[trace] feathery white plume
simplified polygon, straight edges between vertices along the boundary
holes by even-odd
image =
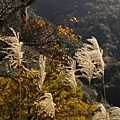
[[[78,76],[78,77],[82,77],[86,78],[89,82],[90,83],[92,78],[97,78],[101,80],[103,80],[104,72],[104,62],[102,58],[103,51],[102,50],[99,46],[97,41],[96,38],[92,37],[92,39],[87,39],[87,43],[84,43],[82,48],[80,49],[79,50],[79,51],[75,53],[75,57],[77,61],[78,67],[77,71],[81,72],[80,73]]]
[[[46,66],[46,57],[42,55],[40,55],[39,58],[39,64],[41,72],[40,70],[41,74],[40,75],[40,80],[38,82],[39,90],[41,90],[42,86],[46,76],[45,68]]]
[[[45,69],[46,65],[46,57],[42,55],[39,55],[39,62],[40,72],[38,71],[36,71],[38,76],[38,78],[34,80],[34,84],[37,86],[37,90],[40,91],[42,88],[42,86],[44,82],[46,75]],[[35,72],[35,71],[34,70],[34,72]]]
[[[0,37],[0,39],[1,41],[6,43],[8,46],[7,48],[3,48],[3,51],[0,51],[1,52],[6,53],[7,54],[5,58],[6,60],[7,58],[10,62],[11,66],[14,66],[16,69],[16,67],[21,65],[23,56],[23,52],[21,51],[23,43],[24,42],[19,42],[19,33],[17,33],[12,29],[14,28],[10,28],[13,32],[14,33],[14,37],[8,36]]]
[[[39,114],[39,115],[44,114],[44,113],[51,117],[54,117],[55,115],[55,109],[54,105],[55,105],[53,101],[53,98],[51,93],[45,93],[45,95],[41,96],[39,102],[38,100],[38,104],[36,104],[38,108],[39,106],[39,112],[38,110]]]
[[[67,85],[71,86],[71,87],[75,93],[76,91],[77,83],[76,82],[75,73],[74,75],[75,71],[75,66],[76,68],[75,60],[74,60],[68,56],[67,62],[68,61],[69,62],[69,66],[65,66],[65,71],[67,75],[68,76],[64,79],[64,83]]]

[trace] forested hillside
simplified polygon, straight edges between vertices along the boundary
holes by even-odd
[[[120,49],[120,1],[118,0],[73,0],[75,1],[69,0],[63,0],[50,2],[50,7],[49,4],[44,4],[48,1],[44,1],[40,0],[41,1],[36,1],[36,4],[33,4],[32,8],[37,8],[35,11],[42,15],[47,16],[45,17],[53,22],[53,23],[58,24],[62,24],[63,26],[67,26],[71,28],[75,29],[75,33],[81,35],[84,41],[92,36],[96,37],[100,45],[104,52],[103,54],[105,63],[105,81],[108,86],[112,86],[113,87],[108,88],[108,97],[108,101],[112,104],[120,105],[118,101],[115,101],[119,99],[117,96],[119,96],[116,91],[119,91],[119,83],[118,85],[120,78],[120,67],[119,69],[120,63],[120,53],[119,55]],[[79,19],[79,22],[75,22],[75,21],[71,19],[74,19],[74,16],[78,21]],[[44,5],[44,7],[41,6],[42,2]],[[114,91],[111,93],[109,93],[110,91]],[[111,85],[115,84],[115,88],[114,86]],[[38,3],[40,7],[38,8]]]
[[[120,57],[119,53],[120,49],[120,0],[58,0],[60,1],[52,0],[1,0],[0,3],[0,73],[0,120],[74,120],[89,120],[110,119],[119,118],[120,104],[120,98],[119,94],[120,90]],[[110,107],[112,106],[118,106],[116,107]]]
[[[112,56],[116,58],[117,59],[119,59],[119,54],[117,54],[119,46],[119,33],[119,25],[120,17],[119,19],[120,11],[120,1],[118,0],[102,0],[104,1],[98,0],[87,0],[81,1],[77,0],[73,1],[63,0],[50,2],[51,1],[44,1],[44,2],[41,0],[40,1],[36,1],[36,4],[32,4],[34,5],[32,7],[37,9],[35,10],[37,12],[42,15],[43,14],[47,19],[52,21],[54,23],[58,24],[62,24],[71,28],[75,28],[76,33],[82,35],[84,39],[91,37],[91,36],[95,36],[98,40],[100,44],[105,50],[106,51],[108,56]],[[71,22],[70,18],[75,17],[81,22],[77,23]],[[51,3],[47,4],[45,3],[49,2]]]

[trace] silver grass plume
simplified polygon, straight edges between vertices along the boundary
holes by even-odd
[[[75,53],[75,57],[77,61],[78,67],[77,71],[80,71],[80,75],[78,75],[78,77],[82,77],[87,79],[89,82],[90,83],[92,78],[97,78],[101,80],[103,80],[104,74],[104,62],[102,58],[103,51],[102,50],[99,46],[97,41],[96,38],[92,37],[91,39],[87,39],[87,43],[84,43],[82,48],[78,50],[79,51]]]
[[[34,79],[34,83],[37,87],[37,90],[40,91],[41,91],[42,87],[43,84],[46,76],[45,68],[46,66],[46,57],[42,55],[39,55],[39,62],[40,72],[38,71],[34,71],[32,72],[37,72],[38,78],[36,79]]]
[[[46,57],[42,55],[40,55],[39,58],[39,64],[41,75],[40,76],[40,80],[38,82],[39,90],[41,90],[42,86],[46,76],[45,68],[46,66]]]
[[[53,98],[51,93],[45,93],[44,95],[40,97],[40,100],[38,102],[35,102],[36,105],[37,105],[38,108],[39,108],[39,111],[38,111],[39,115],[41,115],[45,113],[46,114],[46,116],[54,117],[55,116],[55,107],[54,106],[55,106],[54,102],[53,102]],[[37,103],[37,104],[36,103]]]
[[[65,71],[67,75],[67,76],[64,80],[65,85],[69,85],[73,90],[76,94],[76,89],[77,85],[76,81],[75,74],[74,75],[75,71],[76,64],[75,60],[74,60],[68,56],[67,62],[68,61],[69,62],[69,66],[65,66]]]
[[[91,120],[100,120],[98,119],[103,120],[113,120],[109,118],[111,117],[110,116],[108,110],[106,110],[104,106],[100,103],[99,102],[95,102],[93,105],[99,108],[100,110],[93,116]]]
[[[0,52],[6,53],[7,54],[5,58],[6,60],[7,58],[10,62],[11,66],[14,66],[15,69],[16,67],[21,65],[23,56],[23,52],[21,51],[23,43],[24,42],[19,42],[19,33],[16,33],[13,28],[9,28],[13,31],[14,35],[14,37],[8,36],[0,37],[0,40],[6,43],[9,47],[5,48],[4,47],[2,52],[1,50]]]

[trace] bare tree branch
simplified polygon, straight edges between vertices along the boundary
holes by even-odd
[[[10,21],[15,14],[20,10],[22,10],[26,8],[26,7],[30,5],[37,0],[21,0],[24,2],[19,2],[19,0],[15,1],[11,0],[7,1],[2,1],[4,0],[0,1],[0,6],[1,10],[0,11],[0,28],[2,28],[6,23]]]

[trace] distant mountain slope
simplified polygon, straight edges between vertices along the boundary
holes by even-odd
[[[49,0],[37,0],[31,7],[34,9],[36,9],[36,12],[43,15],[45,17],[49,20],[53,19],[56,15],[55,14],[56,12],[57,16],[58,17],[59,17],[64,14],[66,14],[66,15],[71,13],[72,12],[77,9],[80,10],[82,9],[80,9],[83,5],[84,4],[89,0],[81,0],[83,1],[79,0],[51,0],[53,1]],[[94,0],[90,0],[88,1],[92,1]]]
[[[38,10],[34,10],[36,12],[47,18],[48,20],[52,20],[53,23],[58,24],[62,24],[63,26],[67,26],[71,28],[71,27],[75,29],[76,33],[82,35],[83,39],[84,42],[86,38],[90,38],[92,36],[96,37],[98,41],[104,52],[105,70],[105,81],[107,94],[107,98],[110,104],[116,105],[120,106],[120,102],[119,104],[120,99],[119,95],[120,89],[120,67],[120,53],[120,4],[120,0],[51,0],[37,0],[31,7]],[[81,22],[75,23],[77,22],[71,22],[70,19],[74,17],[75,17]]]
[[[34,11],[45,17],[50,21],[51,21],[56,24],[62,24],[65,26],[71,27],[75,29],[76,33],[82,35],[84,39],[89,38],[92,36],[94,36],[98,39],[99,43],[104,50],[106,54],[104,55],[107,55],[120,59],[120,55],[117,52],[120,45],[120,31],[119,33],[120,27],[120,2],[119,0],[74,0],[58,0],[60,1],[52,0],[52,3],[51,0],[38,0],[31,6],[33,9],[37,9]],[[76,18],[81,21],[78,23],[71,22],[69,18],[76,17]]]

